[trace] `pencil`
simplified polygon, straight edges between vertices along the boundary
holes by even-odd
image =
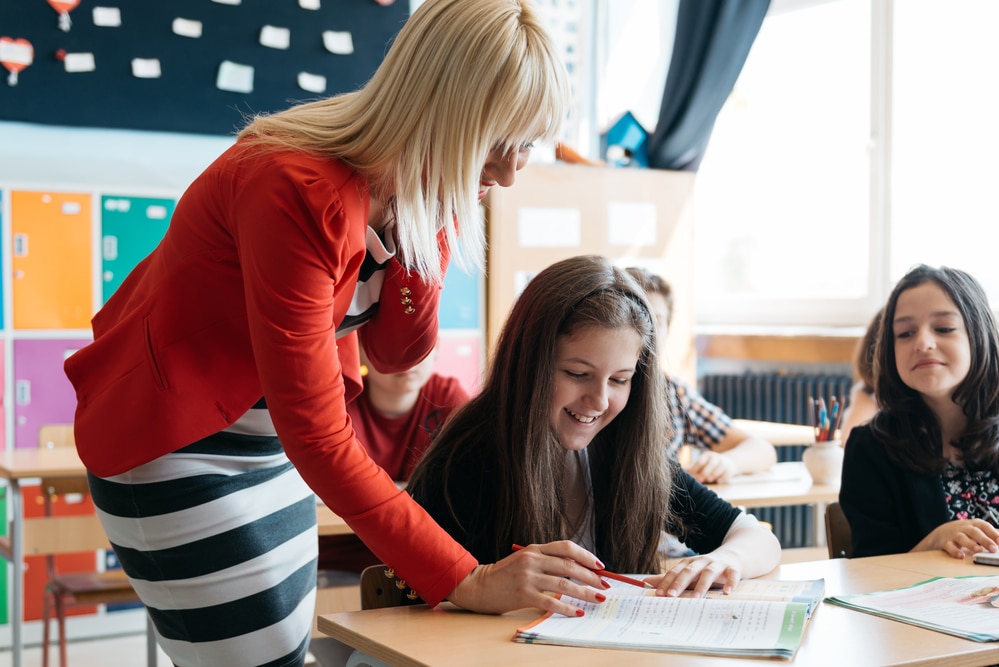
[[[602,569],[589,568],[594,572],[601,576],[621,582],[643,588],[655,589],[655,587],[648,583],[628,576],[615,573]],[[518,551],[524,549],[524,547],[520,545],[514,544],[512,547],[513,551]]]

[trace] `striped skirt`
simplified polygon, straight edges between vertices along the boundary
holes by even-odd
[[[88,477],[94,503],[120,563],[151,616],[159,644],[178,667],[258,666],[279,667],[303,665],[314,620],[317,550],[315,497],[286,457],[277,438],[220,433],[125,473],[108,478]]]

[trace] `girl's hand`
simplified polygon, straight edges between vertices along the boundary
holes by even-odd
[[[999,530],[986,521],[978,519],[956,520],[940,525],[915,546],[911,551],[923,551],[941,549],[954,558],[963,559],[966,555],[986,551],[995,552],[999,551]]]
[[[583,611],[577,607],[554,597],[554,592],[582,600],[599,603],[606,599],[601,592],[611,586],[592,570],[604,568],[594,555],[570,541],[560,541],[539,545],[531,545],[495,563],[476,567],[448,596],[449,601],[465,609],[483,613],[501,613],[527,607],[532,607],[569,616],[583,616]]]
[[[729,593],[741,579],[741,569],[736,558],[719,550],[706,554],[675,560],[664,574],[646,578],[645,581],[657,587],[656,596],[676,597],[691,587],[695,597],[704,597],[712,586],[721,587],[723,593]]]
[[[717,483],[726,481],[736,474],[736,465],[729,457],[711,450],[705,450],[700,452],[699,456],[690,464],[685,469],[690,475],[703,484]]]

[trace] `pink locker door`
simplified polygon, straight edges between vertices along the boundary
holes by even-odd
[[[15,340],[13,347],[13,366],[15,401],[15,448],[34,448],[38,446],[38,435],[40,427],[47,423],[72,423],[76,406],[75,392],[63,370],[63,363],[69,355],[87,344],[90,340],[70,339],[39,339],[35,340]]]

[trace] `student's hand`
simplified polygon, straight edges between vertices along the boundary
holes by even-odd
[[[721,587],[724,594],[730,592],[741,579],[741,569],[737,557],[719,550],[707,554],[684,558],[671,562],[669,568],[664,574],[646,578],[646,582],[656,586],[658,596],[677,597],[690,587],[695,597],[703,597],[712,586]]]
[[[703,450],[699,456],[684,469],[699,482],[706,484],[723,482],[727,481],[737,473],[735,462],[728,457],[712,450]]]
[[[986,551],[995,552],[999,551],[999,530],[986,521],[978,519],[954,520],[941,525],[935,529],[914,547],[912,551],[923,551],[941,549],[954,558],[963,559],[966,555]]]
[[[569,541],[560,541],[539,545],[531,545],[495,563],[477,566],[448,596],[448,600],[462,608],[482,613],[502,613],[531,606],[569,616],[583,616],[582,609],[555,598],[551,593],[559,593],[582,600],[599,603],[606,599],[601,592],[611,586],[592,570],[603,569],[602,565],[592,553]]]

